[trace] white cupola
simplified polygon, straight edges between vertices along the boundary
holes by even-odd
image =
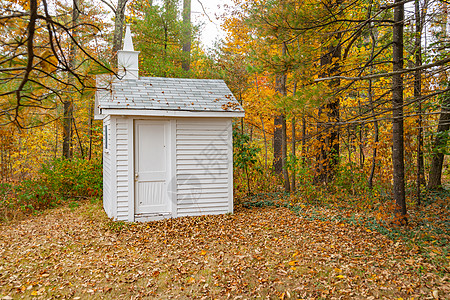
[[[126,29],[124,41],[123,50],[119,50],[117,55],[118,59],[118,64],[119,76],[123,79],[139,79],[139,51],[134,51],[133,41],[131,35],[130,24],[126,24]]]

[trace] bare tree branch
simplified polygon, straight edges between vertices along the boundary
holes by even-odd
[[[324,78],[320,78],[313,80],[316,82],[332,80],[340,79],[345,80],[350,80],[354,81],[361,80],[365,80],[381,78],[386,77],[390,77],[394,75],[403,74],[413,72],[417,70],[422,70],[444,65],[450,62],[450,58],[446,58],[430,64],[422,65],[418,67],[409,68],[400,70],[400,71],[381,73],[363,76],[354,77],[340,76],[333,76]]]

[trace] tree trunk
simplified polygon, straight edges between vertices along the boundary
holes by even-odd
[[[450,93],[446,93],[442,95],[441,112],[439,119],[438,125],[437,132],[433,145],[432,158],[430,171],[429,176],[428,189],[436,189],[441,188],[442,184],[441,180],[443,163],[444,161],[444,149],[448,141],[448,136],[444,133],[450,129]],[[442,40],[445,40],[447,37],[447,26],[448,18],[447,5],[444,1],[441,14],[442,18],[441,25],[442,23]],[[445,71],[443,70],[443,71],[445,75]]]
[[[286,125],[285,114],[275,117],[274,145],[274,167],[275,173],[279,174],[283,173],[285,191],[288,192],[290,191],[290,184],[289,180],[288,171],[286,167],[287,151],[287,142]],[[286,81],[287,77],[285,73],[281,73],[276,75],[276,91],[283,96],[287,96],[286,87]],[[286,45],[287,44],[283,43],[282,50],[282,55],[286,55]]]
[[[427,188],[430,189],[435,189],[440,188],[442,184],[441,180],[442,170],[444,159],[444,154],[443,149],[446,145],[448,141],[448,137],[444,133],[450,129],[450,94],[444,94],[443,96],[441,112],[439,120],[437,132],[434,143],[433,147],[431,167],[430,169],[428,185]]]
[[[290,187],[289,174],[287,166],[287,127],[286,120],[285,116],[282,116],[282,171],[284,180],[284,184],[285,192],[290,192]]]
[[[292,139],[291,143],[292,161],[292,168],[291,177],[292,175],[291,184],[291,191],[294,192],[296,188],[296,174],[295,170],[296,164],[295,165],[296,157],[296,121],[294,116],[292,119],[291,125],[292,123],[292,134],[291,139]]]
[[[417,112],[418,116],[417,123],[418,130],[417,137],[418,142],[417,147],[417,177],[416,181],[417,189],[416,193],[417,201],[417,205],[420,205],[421,201],[421,185],[425,184],[424,166],[423,147],[423,139],[422,116],[422,111],[421,100],[419,100],[421,96],[421,71],[416,69],[414,76],[414,97],[417,102]],[[420,67],[422,64],[422,51],[421,47],[422,27],[421,14],[420,9],[419,0],[415,0],[415,24],[416,22],[415,31],[415,63],[416,67]]]
[[[191,0],[183,0],[183,44],[182,48],[183,54],[182,68],[186,71],[190,71],[190,65],[191,43]]]
[[[283,171],[283,122],[285,122],[283,113],[280,115],[275,117],[274,122],[274,140],[273,144],[274,152],[274,156],[273,169],[276,174],[281,174]],[[283,96],[286,96],[286,74],[277,74],[275,82],[275,88],[276,92],[277,92]],[[286,50],[286,46],[284,43],[282,49],[282,54],[284,55]]]
[[[164,48],[163,55],[163,64],[165,65],[161,66],[164,68],[163,72],[163,76],[166,77],[167,72],[167,68],[164,66],[167,66],[167,59],[168,37],[168,25],[166,21],[164,21],[164,42],[163,44]]]
[[[339,161],[339,147],[339,129],[335,124],[339,124],[339,105],[340,107],[339,97],[335,97],[330,102],[323,107],[327,114],[327,125],[319,123],[319,141],[323,144],[319,153],[318,160],[317,175],[315,181],[325,183],[331,181]],[[320,62],[321,67],[325,67],[333,63],[333,58],[341,59],[341,43],[340,45],[341,34],[337,32],[336,37],[337,45],[329,46],[326,53],[321,57]],[[340,66],[337,62],[322,74],[322,77],[328,77],[334,74],[338,73]],[[337,79],[330,82],[330,86],[334,88],[340,85],[340,80]],[[336,5],[340,5],[341,1],[337,1]],[[320,111],[319,113],[319,120],[320,118]]]
[[[57,122],[54,122],[55,128],[55,137],[54,154],[54,159],[56,159],[58,154],[58,126]]]
[[[85,158],[84,154],[84,150],[83,148],[81,139],[76,125],[76,121],[74,117],[73,119],[73,126],[75,131],[79,146],[80,150],[81,158]]]
[[[352,136],[352,130],[350,129],[350,125],[348,125],[347,128],[347,142],[348,160],[349,164],[353,163],[352,162],[352,141],[353,143]]]
[[[393,117],[393,145],[392,150],[393,172],[393,195],[395,202],[395,224],[405,225],[407,221],[406,211],[405,192],[404,155],[404,142],[403,119],[403,80],[401,74],[395,74],[392,79],[393,90],[392,93]],[[401,0],[395,0],[393,34],[393,73],[403,69],[403,40],[404,6]]]
[[[118,50],[122,49],[123,35],[124,22],[125,16],[125,12],[127,1],[128,0],[118,0],[117,9],[116,7],[115,16],[115,23],[113,41],[113,49],[112,47],[113,56],[115,56]]]
[[[6,150],[8,147],[9,142],[8,139],[9,135],[10,134],[6,135],[6,130],[4,130],[0,129],[0,133],[1,143],[0,145],[1,149],[1,157],[0,161],[1,171],[1,182],[6,182],[7,180],[7,165],[6,156],[7,158]]]
[[[360,168],[363,169],[365,161],[364,146],[364,138],[365,130],[364,124],[360,124],[358,127],[359,135],[359,158]],[[360,115],[362,113],[360,101],[358,96],[358,107]]]
[[[266,133],[265,129],[264,120],[262,116],[260,116],[261,123],[263,135],[264,140],[265,158],[265,170],[267,170],[268,162],[268,149]],[[255,84],[257,91],[258,95],[259,93],[259,91],[258,78],[256,74],[255,80]],[[243,119],[242,117],[241,120]]]
[[[94,102],[91,101],[91,103],[89,107],[89,145],[88,156],[88,160],[91,160],[92,158],[92,150],[93,134],[93,130],[94,112]]]
[[[335,173],[337,167],[339,163],[340,149],[339,139],[340,131],[339,127],[335,126],[340,122],[339,109],[340,104],[337,96],[332,102],[328,105],[329,113],[328,119],[331,124],[329,129],[330,133],[328,148],[331,150],[328,154],[327,178],[328,183],[331,180]],[[341,58],[341,47],[337,46],[333,55],[333,57]],[[334,87],[338,86],[341,82],[334,82]],[[337,72],[337,66],[335,70],[334,68],[334,73]]]
[[[264,121],[262,117],[260,117],[262,126],[262,130],[264,139],[265,155],[265,169],[267,170],[268,153],[267,141],[266,134],[265,130]]]
[[[374,106],[372,92],[372,80],[369,80],[368,95],[371,112],[372,115],[375,120],[374,121],[374,144],[372,156],[372,162],[370,174],[368,180],[368,185],[369,189],[373,189],[373,180],[375,172],[377,155],[377,151],[379,139],[379,131],[378,122],[376,119],[376,115],[374,110]]]
[[[304,165],[306,158],[306,149],[305,151],[306,143],[306,120],[304,116],[302,118],[302,135],[301,148],[302,162]]]
[[[70,93],[63,103],[63,157],[67,159],[72,159],[72,138],[73,132],[72,128],[73,120],[73,98],[74,93]],[[71,33],[72,39],[69,57],[69,70],[75,70],[76,66],[76,58],[77,52],[76,45],[74,41],[77,37],[77,30],[76,26],[78,22],[80,11],[80,0],[73,0],[72,19],[72,26],[73,28]],[[69,85],[75,85],[75,79],[72,73],[68,72],[68,81]],[[71,86],[68,88],[73,89],[73,87]]]
[[[373,102],[372,79],[369,79],[368,84],[368,98],[372,117],[374,120],[374,144],[372,156],[372,163],[370,173],[368,180],[368,186],[371,191],[373,187],[373,180],[375,173],[376,165],[377,153],[379,138],[379,127],[377,117],[375,113],[375,107]],[[371,41],[372,41],[371,51],[370,58],[372,60],[374,56],[375,48],[377,41],[373,29],[372,23],[369,23]],[[369,10],[367,18],[371,18],[372,1],[371,1]],[[370,73],[373,73],[373,66],[370,66]]]
[[[63,106],[63,115],[64,113],[63,120],[63,157],[67,159],[71,159],[72,155],[72,139],[73,131],[72,127],[73,111],[73,103],[72,99],[68,99],[64,101]]]
[[[274,127],[273,148],[274,155],[273,166],[273,170],[275,174],[281,174],[282,172],[282,121],[283,117],[281,114],[280,116],[276,116],[274,119]]]

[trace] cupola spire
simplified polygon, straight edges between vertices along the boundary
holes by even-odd
[[[131,31],[130,27],[131,28],[130,24],[127,24],[126,27],[124,42],[123,50],[130,51],[134,51],[133,40],[132,42]]]
[[[132,40],[131,33],[130,24],[127,24],[126,27],[124,42],[123,50],[119,50],[117,55],[118,57],[118,62],[119,76],[123,79],[139,79],[139,51],[134,51],[133,41]]]

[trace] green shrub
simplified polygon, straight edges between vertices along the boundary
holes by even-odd
[[[22,181],[13,185],[5,183],[0,184],[0,221],[14,218],[19,215],[28,215],[49,208],[57,206],[65,201],[69,201],[72,208],[76,200],[96,197],[102,194],[102,166],[99,160],[93,160],[89,161],[81,159],[63,160],[65,159],[56,159],[42,166],[38,177]]]
[[[346,163],[339,166],[335,175],[332,185],[334,192],[338,192],[342,191],[352,196],[364,194],[369,191],[366,175],[356,164],[352,163]]]
[[[245,175],[245,178],[247,194],[248,196],[251,192],[252,188],[251,187],[252,177],[254,177],[254,171],[261,174],[262,170],[255,165],[257,161],[257,154],[261,149],[255,145],[251,143],[250,138],[247,134],[244,134],[237,130],[233,130],[233,162],[235,174],[239,174],[241,169]],[[235,184],[235,190],[238,186],[239,189],[244,188],[240,186]]]
[[[44,183],[51,191],[63,199],[82,198],[86,198],[101,195],[102,191],[102,164],[94,160],[89,161],[81,159],[74,159],[70,160],[60,159],[56,159],[51,163],[43,166],[40,172]]]
[[[41,180],[25,180],[18,184],[15,188],[15,194],[16,202],[19,208],[23,211],[28,212],[26,211],[34,212],[51,207],[56,205],[56,199],[55,195],[51,192],[47,186],[45,186]]]
[[[3,219],[9,219],[11,216],[11,211],[14,207],[15,205],[13,200],[12,202],[13,196],[13,191],[14,189],[12,185],[8,183],[0,183],[0,221]]]

